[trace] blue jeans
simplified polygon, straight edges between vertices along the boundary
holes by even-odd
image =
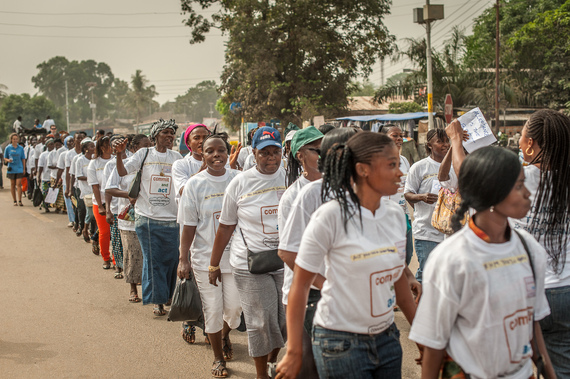
[[[419,267],[417,271],[415,276],[418,282],[422,284],[423,269],[431,251],[440,243],[436,242],[416,239],[414,243],[417,256],[419,263]]]
[[[409,218],[410,217],[406,214],[407,227],[406,236],[406,265],[408,266],[413,256],[413,233]]]
[[[75,214],[73,209],[73,205],[71,199],[72,198],[67,198],[64,194],[64,198],[67,212],[69,222],[75,222]],[[66,185],[64,184],[62,189],[65,195],[66,191]]]
[[[135,229],[141,246],[143,258],[142,279],[142,295],[143,305],[148,304],[166,304],[172,297],[176,283],[179,252],[179,226],[175,220],[169,221],[161,221],[148,218],[137,214],[135,217]]]
[[[539,322],[549,355],[558,378],[566,379],[570,378],[570,285],[564,287],[545,289],[546,294],[551,310],[551,314]]]
[[[321,379],[334,378],[342,379],[349,378],[354,379],[377,378],[396,379],[401,378],[402,351],[399,339],[400,333],[394,323],[388,329],[381,333],[374,335],[358,334],[327,329],[314,325],[313,334],[313,351],[316,365]]]

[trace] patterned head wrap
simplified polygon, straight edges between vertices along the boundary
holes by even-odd
[[[168,129],[172,129],[175,133],[178,127],[176,124],[174,119],[170,119],[169,121],[166,121],[162,119],[158,119],[160,120],[156,122],[151,126],[150,133],[150,138],[152,141],[156,141],[156,138],[159,133],[163,130]]]
[[[68,136],[64,139],[64,143],[65,147],[69,148],[68,149],[70,148],[69,143],[70,140],[73,139],[73,136]]]
[[[184,142],[187,147],[190,151],[191,153],[191,149],[188,142],[189,135],[190,135],[192,131],[198,127],[202,127],[205,128],[210,134],[210,132],[206,125],[202,124],[192,124],[194,125],[190,125],[186,130],[184,134]]]

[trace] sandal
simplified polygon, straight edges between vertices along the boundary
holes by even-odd
[[[103,269],[107,270],[111,268],[110,262],[108,261],[107,261],[103,264],[102,268],[103,266]]]
[[[100,251],[99,245],[96,243],[92,243],[92,253],[95,255],[99,255]],[[110,269],[111,267],[110,263],[107,263],[107,267],[105,268],[104,266],[104,269]]]
[[[82,233],[83,235],[84,240],[86,243],[90,243],[91,241],[90,239],[88,230],[84,229]]]
[[[137,296],[139,295],[135,293],[131,293],[129,298],[129,302],[136,303],[140,302],[142,300]]]
[[[195,342],[195,327],[185,323],[183,323],[182,336],[183,340],[187,342],[189,344],[194,344]]]
[[[212,374],[213,377],[218,378],[226,378],[228,375],[228,371],[226,367],[226,362],[221,360],[219,361],[215,361],[213,362],[213,366],[211,370]]]
[[[222,347],[223,355],[225,360],[231,360],[233,357],[233,350],[232,345],[228,337],[224,337],[226,338],[222,338]]]
[[[13,205],[16,206],[18,206],[17,201],[14,201]]]
[[[153,309],[153,311],[154,315],[158,316],[162,316],[166,315],[166,311],[164,309],[162,305],[156,305]]]
[[[19,200],[18,205],[23,207],[24,206],[21,200],[20,202]]]
[[[116,279],[123,279],[124,277],[122,272],[115,272],[114,277]]]

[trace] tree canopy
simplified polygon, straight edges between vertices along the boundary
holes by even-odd
[[[254,121],[278,117],[284,122],[291,121],[297,123],[319,114],[332,115],[347,106],[347,96],[354,90],[351,82],[360,76],[367,76],[376,60],[380,57],[391,53],[394,40],[383,23],[383,19],[389,12],[390,1],[386,0],[343,1],[339,0],[308,1],[278,0],[273,1],[241,0],[220,1],[215,0],[181,0],[182,10],[187,16],[186,23],[192,30],[191,43],[203,42],[211,28],[218,28],[229,37],[226,53],[226,62],[221,78],[220,89],[224,103],[241,102],[244,119]],[[216,9],[210,18],[198,15],[196,9],[206,9],[211,7]]]
[[[22,116],[22,123],[25,128],[31,128],[36,118],[43,122],[46,116],[50,115],[60,129],[64,129],[63,125],[65,125],[62,114],[57,108],[54,103],[49,100],[44,96],[31,96],[28,94],[23,94],[19,95],[13,94],[4,98],[0,109],[0,140],[4,140],[12,131],[12,125],[18,116]]]

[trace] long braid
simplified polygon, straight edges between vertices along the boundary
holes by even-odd
[[[299,177],[303,172],[301,164],[298,161],[293,155],[292,152],[289,152],[288,157],[286,175],[286,187],[291,186]]]
[[[451,226],[454,233],[460,230],[462,227],[461,221],[465,218],[465,213],[469,210],[470,206],[468,202],[464,199],[462,199],[462,200],[459,207],[454,214],[451,219]]]
[[[534,113],[527,125],[528,131],[528,137],[533,138],[542,149],[530,164],[541,163],[540,179],[532,210],[534,214],[529,230],[539,242],[543,236],[545,240],[545,247],[552,261],[552,267],[556,273],[563,271],[566,260],[566,249],[570,232],[570,118],[559,112],[551,110],[542,110]]]

